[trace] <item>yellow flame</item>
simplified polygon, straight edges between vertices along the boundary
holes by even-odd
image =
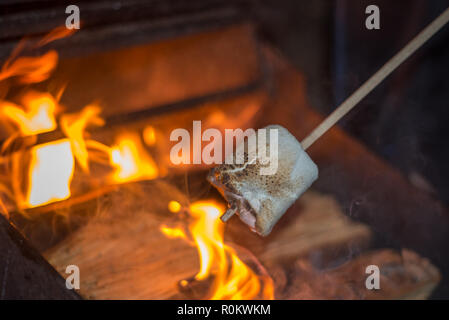
[[[60,124],[62,130],[70,140],[74,155],[83,170],[88,171],[88,152],[84,138],[84,134],[86,127],[90,124],[100,126],[104,124],[104,120],[99,115],[101,111],[101,108],[95,105],[87,105],[81,112],[74,114],[68,114],[61,116]]]
[[[0,105],[2,114],[8,119],[16,124],[23,135],[32,135],[53,130],[57,127],[54,114],[57,107],[57,103],[53,97],[49,93],[28,92],[23,98],[23,103],[24,109],[10,102],[2,102]]]
[[[161,232],[169,238],[174,239],[176,238],[187,239],[187,237],[185,233],[182,229],[178,228],[172,228],[164,226],[161,226],[160,229]]]
[[[56,201],[68,199],[71,195],[70,188],[70,184],[73,177],[74,169],[74,161],[70,143],[68,139],[62,139],[57,141],[37,146],[31,149],[31,159],[29,175],[29,189],[27,197],[27,207],[32,207],[39,206]]]
[[[131,133],[127,133],[120,136],[117,144],[111,148],[110,155],[110,163],[115,169],[113,176],[114,182],[119,183],[138,180],[148,180],[156,178],[158,175],[158,169],[153,159],[146,151],[142,144],[138,135]]]
[[[224,243],[224,225],[219,218],[224,213],[224,207],[212,201],[199,201],[191,204],[190,209],[190,213],[193,218],[193,222],[188,226],[198,251],[200,262],[200,269],[194,278],[197,280],[204,280],[213,276],[213,282],[209,299],[252,299],[260,296],[264,299],[274,299],[272,279],[268,277],[256,275],[238,256],[233,248]],[[162,227],[161,231],[170,238],[176,237],[186,239],[184,232],[179,228],[172,228]]]

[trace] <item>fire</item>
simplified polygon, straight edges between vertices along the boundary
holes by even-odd
[[[265,299],[274,299],[272,279],[267,276],[259,276],[244,263],[238,256],[233,248],[224,243],[224,225],[219,218],[223,214],[224,210],[222,206],[210,201],[193,202],[190,206],[190,214],[194,220],[189,226],[189,230],[198,251],[200,262],[200,269],[194,279],[201,281],[213,276],[213,282],[209,299],[252,299],[256,298],[260,295]],[[186,237],[182,229],[162,227],[161,231],[170,238],[176,237],[179,233],[179,237],[185,239]]]
[[[17,205],[21,208],[30,208],[68,199],[72,194],[71,185],[75,172],[75,160],[85,172],[89,172],[89,161],[93,158],[89,151],[95,150],[101,152],[103,159],[113,169],[112,184],[140,180],[156,179],[161,173],[155,162],[142,143],[141,138],[149,148],[156,144],[157,131],[151,126],[147,126],[140,137],[137,133],[125,133],[119,136],[115,145],[111,147],[94,140],[85,140],[86,128],[91,125],[99,126],[105,124],[100,115],[101,109],[95,105],[87,105],[80,113],[58,115],[60,94],[54,96],[49,93],[29,91],[24,94],[19,104],[0,99],[0,116],[16,126],[16,133],[10,137],[12,141],[18,136],[32,136],[56,130],[57,126],[56,116],[58,116],[60,128],[66,137],[55,141],[34,146],[28,151],[22,150],[11,155],[13,169],[10,178]],[[252,299],[257,298],[274,299],[272,279],[266,275],[258,275],[242,261],[232,247],[224,243],[224,225],[219,218],[225,209],[221,206],[211,201],[199,201],[191,204],[188,211],[192,219],[187,232],[180,228],[171,228],[161,225],[161,230],[168,238],[180,238],[197,247],[201,267],[195,277],[198,281],[212,279],[212,286],[207,297],[211,299]],[[48,78],[57,65],[58,55],[54,50],[37,57],[17,57],[24,47],[26,42],[22,42],[13,53],[0,70],[0,81],[11,80],[16,84],[29,84],[42,82]],[[73,32],[63,28],[57,28],[42,39],[37,45],[42,46],[52,41],[69,35]],[[167,207],[173,213],[181,214],[185,212],[179,202],[171,201]],[[0,213],[7,215],[7,211],[0,198]],[[27,183],[25,192],[21,183],[25,176]],[[8,82],[2,96],[6,96],[9,86]],[[28,163],[27,171],[21,171],[23,165]],[[214,120],[221,122],[221,117]]]
[[[79,113],[61,115],[59,123],[61,131],[68,137],[49,143],[35,146],[28,152],[19,152],[11,157],[14,169],[10,178],[18,206],[22,208],[29,208],[69,198],[71,194],[70,186],[74,173],[74,164],[75,160],[85,172],[89,172],[89,147],[101,152],[108,158],[108,164],[115,170],[113,176],[113,183],[120,183],[130,181],[146,179],[155,179],[158,175],[158,169],[151,156],[147,154],[137,134],[125,134],[118,139],[117,145],[110,147],[93,140],[86,140],[85,135],[87,127],[91,125],[102,126],[104,122],[100,115],[101,109],[95,105],[88,105]],[[17,136],[33,136],[41,133],[53,131],[57,129],[56,115],[59,107],[58,101],[62,93],[62,89],[55,97],[48,93],[35,92],[30,90],[23,95],[19,105],[5,100],[0,100],[0,115],[2,119],[14,125],[16,130],[6,142],[12,145]],[[23,40],[17,47],[3,65],[0,71],[0,81],[14,79],[16,84],[28,84],[41,82],[48,79],[58,62],[58,55],[56,51],[52,50],[40,56],[32,57],[17,57],[26,47],[27,41]],[[40,41],[35,44],[37,48],[55,40],[71,35],[74,31],[61,26],[48,34]],[[155,144],[155,130],[149,126],[143,135],[147,143]],[[27,177],[27,190],[23,190],[21,169],[28,160],[30,155],[28,170]],[[7,92],[9,85],[5,86]]]
[[[74,172],[74,159],[70,142],[67,138],[52,142],[35,146],[28,151],[21,151],[11,155],[12,170],[10,178],[11,184],[18,206],[22,208],[34,207],[55,201],[67,199],[70,195],[70,185]],[[47,92],[40,92],[29,90],[22,95],[19,104],[4,100],[0,100],[0,118],[14,125],[15,131],[6,141],[3,147],[12,144],[18,136],[33,136],[41,133],[53,131],[57,128],[56,115],[59,105],[58,103],[62,90],[55,97]],[[58,64],[58,54],[55,50],[51,50],[39,56],[18,56],[30,44],[29,40],[22,39],[0,69],[0,81],[2,81],[2,98],[6,97],[11,85],[22,84],[35,84],[48,79]],[[63,26],[55,29],[38,42],[31,45],[31,48],[42,47],[50,42],[70,35],[74,31],[67,31]],[[25,175],[27,179],[27,191],[23,190],[22,182]],[[29,162],[26,175],[22,174],[23,165]]]
[[[85,172],[89,172],[89,160],[100,160],[103,164],[106,157],[107,164],[113,168],[112,183],[118,183],[155,178],[161,175],[153,159],[146,151],[138,134],[128,133],[120,136],[115,146],[110,147],[94,140],[86,140],[85,136],[87,127],[91,125],[102,126],[104,122],[100,115],[101,109],[95,105],[88,105],[79,113],[61,115],[59,123],[61,131],[65,134],[66,138],[49,143],[35,146],[28,152],[19,152],[11,156],[13,168],[10,179],[18,207],[27,208],[46,204],[55,201],[66,199],[71,195],[70,186],[74,173],[74,160]],[[41,133],[53,131],[58,128],[56,118],[62,90],[55,97],[48,93],[35,92],[30,90],[23,95],[20,105],[6,100],[0,100],[0,118],[14,125],[15,132],[8,138],[3,147],[13,145],[17,136],[34,136]],[[10,84],[27,84],[38,83],[47,80],[58,64],[58,54],[53,49],[42,55],[33,57],[18,57],[29,43],[23,39],[0,69],[0,81],[11,80],[15,81],[4,82],[3,93],[5,97]],[[55,40],[63,38],[73,34],[74,30],[68,30],[63,26],[55,29],[34,44],[34,48],[43,46]],[[142,137],[147,145],[152,147],[156,142],[156,130],[149,125],[143,132]],[[23,179],[22,168],[28,162],[30,164],[25,175],[28,179],[27,190],[23,190],[21,183]],[[103,154],[97,158],[94,153],[90,156],[89,152],[94,150]]]
[[[70,183],[72,179],[74,171],[74,161],[69,139],[62,139],[54,142],[39,145],[32,148],[29,153],[22,153],[25,155],[30,154],[30,162],[28,170],[28,188],[25,201],[22,196],[18,196],[19,200],[19,206],[26,208],[44,205],[55,201],[64,200],[70,197]],[[21,135],[33,135],[54,130],[57,126],[55,118],[57,103],[53,96],[47,93],[41,93],[30,91],[23,96],[22,100],[23,108],[8,102],[2,103],[2,114],[13,123],[15,123]],[[19,180],[17,176],[12,178]],[[12,159],[19,159],[16,156]]]
[[[13,77],[17,77],[19,83],[29,84],[30,83],[37,83],[47,79],[55,68],[58,62],[58,55],[56,51],[52,50],[39,57],[20,57],[14,60],[10,59],[4,64],[0,72],[0,81]]]
[[[60,125],[62,130],[70,140],[75,157],[83,170],[88,171],[88,152],[85,139],[84,138],[84,131],[89,124],[100,126],[104,124],[104,120],[99,115],[101,111],[100,107],[93,105],[87,105],[81,112],[74,114],[68,114],[61,117]]]
[[[74,160],[69,139],[63,139],[55,142],[40,145],[32,148],[31,153],[31,160],[29,178],[30,185],[27,198],[27,206],[31,207],[40,206],[51,202],[68,199],[71,195],[70,188],[70,183],[72,179],[74,171]]]
[[[115,170],[113,174],[113,180],[117,183],[140,180],[148,180],[156,178],[158,175],[158,169],[153,159],[146,151],[142,144],[138,135],[131,133],[127,133],[120,136],[116,145],[111,148],[110,157],[110,163]]]
[[[55,28],[46,35],[39,41],[38,46],[43,46],[58,39],[61,39],[70,36],[76,32],[76,29],[69,29],[65,26],[60,26]]]
[[[8,119],[17,125],[22,135],[33,135],[54,130],[57,126],[54,115],[57,107],[57,103],[53,97],[47,93],[41,93],[30,91],[22,98],[24,109],[10,102],[4,102],[0,104],[3,115]]]
[[[183,230],[178,228],[170,228],[166,226],[161,226],[160,231],[169,238],[173,239],[178,238],[187,239],[187,236]]]

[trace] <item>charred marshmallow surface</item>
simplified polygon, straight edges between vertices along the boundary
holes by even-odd
[[[278,169],[273,175],[260,175],[260,168],[262,166],[258,160],[249,162],[247,153],[245,153],[245,164],[223,164],[212,169],[208,176],[208,180],[218,189],[228,202],[230,208],[236,208],[241,220],[254,231],[263,236],[269,235],[273,227],[285,212],[310,186],[318,178],[318,168],[301,146],[297,139],[283,127],[278,125],[271,125],[264,128],[268,132],[272,129],[278,129]],[[266,139],[266,148],[269,155],[270,139]],[[245,148],[246,141],[238,145],[236,149]],[[234,154],[230,154],[231,159],[235,159]]]

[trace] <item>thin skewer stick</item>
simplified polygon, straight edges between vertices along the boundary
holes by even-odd
[[[237,206],[233,205],[220,217],[223,222],[227,222],[237,211]]]
[[[351,110],[366,96],[389,75],[401,64],[444,26],[449,20],[449,7],[444,12],[431,23],[394,56],[356,91],[337,108],[320,124],[300,143],[305,151],[308,148],[319,138],[325,133],[346,114]]]
[[[325,133],[337,122],[352,109],[367,95],[389,75],[411,55],[444,26],[449,20],[449,7],[444,12],[431,23],[394,56],[356,91],[348,98],[309,134],[301,143],[303,149],[305,150],[309,147],[319,138]],[[221,216],[221,220],[225,222],[231,218],[237,211],[237,206],[233,205]]]

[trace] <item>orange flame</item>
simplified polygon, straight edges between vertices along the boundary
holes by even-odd
[[[237,255],[234,249],[224,243],[224,225],[219,218],[224,212],[223,207],[211,201],[200,201],[190,204],[190,214],[194,219],[189,228],[194,243],[197,247],[200,261],[200,269],[194,278],[197,280],[204,280],[212,276],[214,278],[209,299],[252,299],[257,298],[260,294],[265,299],[274,299],[272,279],[264,276],[260,277],[253,272]],[[179,237],[185,239],[185,235],[181,228],[168,228],[164,226],[160,230],[170,238]]]
[[[8,61],[4,64],[0,73],[0,81],[13,77],[18,77],[20,83],[28,84],[31,83],[37,83],[46,80],[57,65],[58,59],[57,51],[51,50],[39,57],[20,57],[13,61],[12,62]]]
[[[70,183],[72,179],[74,171],[74,161],[69,139],[62,139],[57,141],[36,146],[30,150],[30,162],[28,174],[28,190],[25,202],[20,201],[20,207],[34,207],[46,204],[52,202],[66,199],[70,197]],[[2,105],[2,111],[5,116],[16,124],[19,130],[22,135],[32,135],[53,130],[57,127],[54,114],[57,106],[55,99],[49,93],[39,93],[30,91],[23,97],[22,101],[26,111],[19,107],[11,103],[5,102]]]
[[[57,103],[53,97],[47,93],[41,93],[30,91],[22,99],[24,109],[12,103],[4,101],[0,102],[1,112],[5,117],[17,125],[22,135],[31,135],[54,130],[57,126],[54,115],[57,107]]]
[[[91,122],[98,123],[97,112],[89,108],[85,113],[81,113],[80,120],[69,116],[62,120],[64,130],[69,138],[33,147],[29,152],[21,152],[12,155],[11,184],[19,207],[25,208],[39,206],[52,202],[69,198],[71,194],[70,185],[74,172],[74,156],[72,150],[76,151],[77,158],[85,169],[87,165],[84,142],[82,138],[84,128]],[[0,116],[15,125],[19,134],[23,136],[30,136],[55,130],[57,126],[55,115],[62,89],[55,99],[51,94],[29,91],[24,94],[19,105],[8,101],[0,101]],[[48,79],[58,62],[58,55],[56,51],[52,50],[40,56],[34,57],[17,57],[25,49],[27,41],[23,39],[18,45],[3,65],[0,71],[0,82],[13,77],[18,83],[25,84],[37,83]],[[33,47],[42,46],[50,42],[70,35],[74,32],[62,27],[53,30]],[[21,183],[23,177],[21,169],[28,159],[30,155],[28,171],[28,190],[24,193]],[[11,135],[4,146],[12,144],[17,135]],[[3,94],[5,95],[9,88],[6,84]]]
[[[40,40],[37,45],[38,47],[43,46],[47,44],[56,40],[64,38],[70,36],[77,31],[75,30],[77,29],[69,29],[64,26],[61,26],[57,27],[51,31]]]
[[[104,120],[99,115],[101,111],[100,107],[93,105],[87,105],[81,112],[74,114],[68,114],[61,116],[60,125],[62,130],[69,139],[76,159],[83,170],[88,171],[88,152],[84,138],[84,132],[87,126],[91,124],[99,126],[104,125]]]
[[[110,163],[115,169],[113,176],[113,182],[120,183],[139,180],[148,180],[156,178],[158,175],[158,169],[153,159],[146,151],[142,144],[138,135],[131,133],[127,133],[120,136],[116,145],[111,148],[110,155]]]
[[[22,39],[13,51],[0,70],[0,81],[14,77],[18,77],[19,83],[27,84],[40,82],[47,79],[55,68],[58,62],[58,55],[55,50],[51,50],[40,56],[36,57],[17,57],[23,50],[26,46],[26,39]],[[34,47],[34,48],[43,46],[53,41],[72,35],[77,30],[73,29],[68,29],[63,26],[55,28],[42,38]]]

